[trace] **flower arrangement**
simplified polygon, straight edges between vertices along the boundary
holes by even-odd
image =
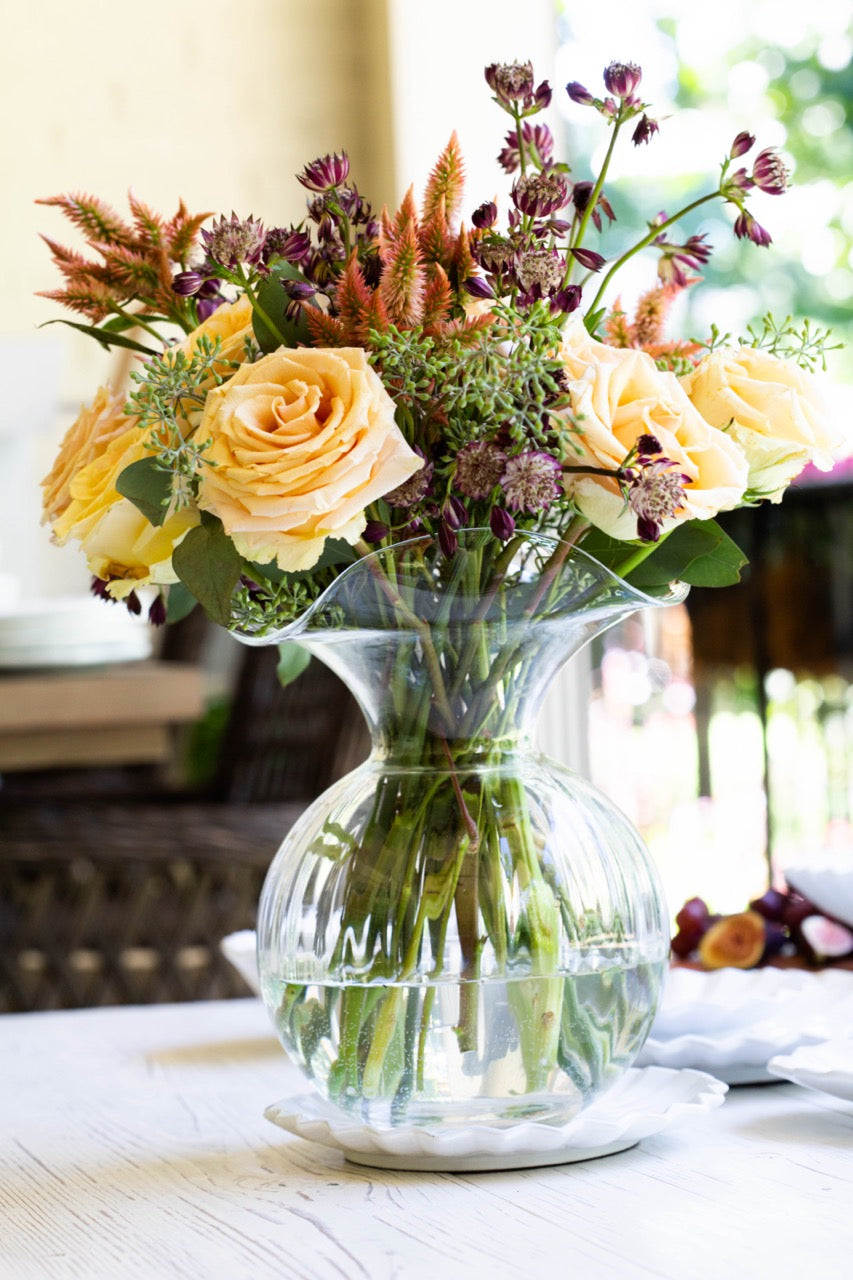
[[[76,324],[105,346],[129,348],[143,358],[127,401],[103,387],[67,433],[44,489],[44,513],[56,539],[81,543],[100,594],[139,609],[137,588],[155,586],[152,618],[176,617],[198,599],[217,622],[265,630],[297,615],[353,557],[424,532],[450,553],[461,525],[488,527],[503,545],[519,530],[544,531],[577,544],[642,586],[677,577],[705,585],[735,580],[740,557],[712,520],[717,512],[761,500],[775,501],[807,462],[827,470],[842,443],[812,373],[828,335],[768,319],[736,344],[714,331],[707,342],[666,338],[665,319],[676,296],[695,285],[712,249],[703,233],[674,239],[675,224],[702,204],[720,199],[735,211],[734,235],[765,247],[771,238],[746,207],[753,189],[780,195],[788,183],[783,162],[769,147],[744,167],[756,140],[744,131],[734,139],[713,189],[672,215],[657,213],[640,239],[607,259],[586,241],[617,220],[606,186],[616,143],[627,129],[635,146],[651,143],[659,128],[640,97],[641,69],[617,62],[606,67],[601,98],[575,82],[566,87],[571,101],[598,114],[611,132],[607,155],[595,179],[575,179],[568,164],[554,159],[554,135],[539,118],[553,95],[525,63],[488,66],[485,80],[511,124],[498,163],[514,179],[507,225],[500,227],[495,201],[484,202],[462,224],[463,162],[454,136],[435,166],[419,208],[410,190],[397,212],[377,215],[352,183],[346,154],[322,156],[297,176],[310,195],[302,224],[266,230],[255,218],[191,216],[183,206],[167,221],[130,195],[130,224],[96,198],[77,195],[46,199],[84,233],[92,258],[47,240],[65,287],[46,294],[89,321]],[[643,249],[657,258],[657,276],[629,316],[607,291],[621,267]]]
[[[674,239],[675,224],[704,203],[720,199],[735,210],[734,234],[765,248],[771,239],[746,207],[753,189],[781,195],[788,178],[778,154],[765,148],[744,168],[754,137],[737,134],[711,190],[674,214],[657,213],[640,239],[605,258],[606,228],[617,220],[606,184],[619,136],[646,146],[660,130],[640,96],[641,72],[634,64],[610,64],[601,98],[574,82],[567,95],[610,128],[610,144],[597,177],[576,180],[540,117],[552,95],[526,62],[488,66],[485,80],[510,124],[498,162],[513,179],[506,221],[489,199],[462,222],[463,162],[455,135],[437,161],[419,204],[410,190],[397,211],[376,214],[351,181],[345,153],[319,157],[297,176],[310,197],[302,224],[268,229],[253,217],[158,216],[131,196],[131,224],[88,195],[51,199],[87,237],[90,259],[48,241],[66,284],[51,295],[84,318],[73,323],[107,347],[125,347],[142,357],[126,400],[103,387],[67,433],[45,487],[45,517],[59,541],[80,541],[100,595],[140,610],[139,588],[153,589],[152,619],[176,619],[196,603],[251,644],[295,639],[352,680],[378,744],[371,761],[311,807],[274,862],[261,902],[259,937],[264,992],[288,1048],[334,1100],[392,1123],[411,1114],[430,1117],[451,1081],[467,1095],[463,1115],[566,1117],[630,1063],[650,1026],[670,937],[643,846],[599,796],[524,754],[525,735],[552,672],[596,628],[681,582],[717,586],[736,580],[744,558],[713,519],[719,511],[780,496],[806,464],[829,468],[841,444],[814,377],[828,335],[768,318],[734,345],[715,330],[707,342],[668,338],[664,326],[674,298],[694,284],[712,249],[702,233]],[[656,276],[629,315],[608,291],[621,267],[644,249],[658,259]]]

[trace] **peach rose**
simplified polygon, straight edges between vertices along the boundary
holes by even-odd
[[[564,330],[561,354],[567,373],[573,413],[583,434],[572,437],[582,449],[579,457],[569,448],[568,463],[618,469],[640,436],[649,433],[659,441],[663,454],[675,464],[674,469],[688,476],[683,503],[675,515],[663,521],[664,532],[687,519],[705,519],[739,504],[747,484],[747,463],[742,449],[700,415],[673,374],[660,371],[651,357],[641,350],[614,348],[590,338],[579,316],[571,317]],[[617,482],[611,478],[567,473],[565,487],[584,517],[613,537],[625,540],[637,538],[637,515],[625,503]]]
[[[70,485],[75,473],[100,456],[112,440],[126,432],[129,424],[123,412],[124,401],[107,387],[101,386],[91,406],[81,408],[77,418],[65,435],[61,443],[52,469],[42,482],[43,494],[43,523],[51,523],[65,511],[71,501]]]
[[[252,320],[252,307],[248,296],[244,294],[236,302],[223,304],[171,350],[184,352],[189,360],[194,354],[202,338],[207,337],[214,343],[219,338],[222,361],[245,361],[245,340],[253,337]],[[226,365],[217,370],[226,375],[229,371]]]
[[[692,372],[680,380],[690,400],[707,421],[724,431],[743,448],[749,463],[748,489],[753,496],[779,502],[788,483],[810,462],[822,470],[830,470],[844,442],[817,379],[791,362],[759,349],[744,347],[735,350],[721,349],[707,355]]]
[[[192,507],[182,508],[170,514],[161,526],[152,526],[133,503],[119,494],[116,484],[119,475],[127,466],[147,456],[144,433],[130,420],[122,418],[123,429],[103,444],[97,455],[77,470],[68,483],[68,500],[64,508],[51,522],[55,539],[62,544],[70,538],[79,541],[93,575],[108,581],[111,594],[120,599],[138,585],[173,583],[177,579],[171,566],[171,554],[189,528],[200,521],[198,511]]]
[[[219,517],[241,555],[260,563],[275,561],[284,572],[311,568],[319,559],[328,536],[354,543],[365,529],[365,507],[401,484],[424,464],[408,446],[394,421],[395,405],[361,349],[281,349],[250,365],[243,365],[228,382],[210,392],[196,439],[210,441],[199,483],[199,506]]]

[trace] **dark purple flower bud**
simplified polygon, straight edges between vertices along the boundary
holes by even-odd
[[[449,528],[455,531],[462,527],[467,514],[463,504],[457,499],[450,498],[446,500],[441,510],[441,519]]]
[[[148,612],[148,620],[151,625],[160,627],[165,624],[167,614],[166,603],[161,593],[158,593],[150,605]]]
[[[196,295],[207,281],[207,277],[203,274],[196,270],[188,270],[176,274],[172,281],[172,290],[180,296],[188,297]]]
[[[660,454],[662,450],[661,445],[657,438],[650,434],[646,433],[639,436],[636,442],[636,446],[637,454],[641,457],[645,457]]]
[[[578,213],[582,215],[586,210],[595,185],[590,181],[583,181],[574,184],[572,192],[572,201]],[[600,231],[602,226],[601,214],[599,210],[603,211],[611,222],[615,221],[615,214],[608,200],[604,194],[600,193],[595,207],[592,212],[591,217],[596,228]]]
[[[131,591],[123,600],[128,612],[135,616],[141,615],[142,610],[142,606],[138,596],[135,591]]]
[[[730,158],[735,159],[747,153],[755,143],[755,136],[746,131],[742,131],[735,137],[730,150]]]
[[[752,175],[753,180],[760,190],[768,194],[782,194],[787,188],[789,174],[778,153],[771,148],[767,148],[760,153],[753,164]]]
[[[621,99],[631,98],[641,82],[642,76],[642,71],[636,64],[613,62],[606,67],[603,74],[605,87],[609,93]]]
[[[117,600],[108,592],[108,582],[97,577],[92,577],[90,584],[90,591],[93,596],[97,598],[114,604]]]
[[[480,205],[472,214],[471,219],[473,226],[479,229],[485,229],[494,226],[497,220],[498,214],[497,204],[493,201],[487,201]]]
[[[586,269],[596,272],[602,268],[606,260],[602,255],[592,250],[579,247],[570,249],[571,255]]]
[[[458,548],[458,540],[456,532],[445,523],[440,523],[438,531],[438,539],[440,547],[445,556],[450,557],[454,555]]]
[[[569,314],[579,307],[582,297],[582,288],[575,283],[555,292],[550,299],[550,309],[553,314]]]
[[[197,304],[197,313],[200,323],[209,318],[226,300],[220,295],[210,297],[201,297]]]
[[[635,146],[645,143],[648,144],[653,136],[659,132],[659,125],[657,121],[650,118],[644,113],[637,125],[632,135],[632,140]]]
[[[532,99],[533,90],[533,70],[531,62],[519,63],[514,62],[503,64],[492,64],[485,69],[485,78],[490,88],[501,103],[505,105]]]
[[[571,100],[580,105],[595,105],[595,98],[583,85],[578,82],[571,82],[566,85],[566,91]]]
[[[332,190],[345,182],[349,173],[349,159],[345,152],[329,154],[318,158],[306,166],[302,173],[297,174],[297,180],[309,190],[321,193]]]
[[[724,193],[731,189],[735,195],[751,190],[755,184],[745,168],[740,168],[726,178],[724,186]]]
[[[302,303],[310,300],[315,296],[316,292],[314,286],[305,281],[286,279],[282,279],[281,283],[290,300]]]
[[[513,535],[515,528],[515,520],[509,512],[501,507],[495,507],[491,510],[489,521],[491,530],[495,537],[502,541],[506,541]]]
[[[741,239],[748,239],[757,245],[763,247],[769,246],[772,242],[771,236],[753,217],[747,210],[742,210],[734,224],[734,234]]]
[[[538,85],[533,96],[535,109],[542,110],[546,108],[550,105],[552,95],[552,91],[549,83],[546,79]]]
[[[494,298],[494,290],[487,280],[481,277],[469,277],[464,283],[464,288],[466,292],[475,298],[486,300],[490,300]]]
[[[388,536],[389,530],[388,526],[380,521],[372,520],[368,520],[362,536],[365,541],[370,544],[378,544]]]
[[[599,108],[602,115],[610,119],[616,117],[619,109],[617,102],[611,97],[607,97]]]

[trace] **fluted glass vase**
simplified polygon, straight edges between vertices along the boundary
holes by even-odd
[[[285,1049],[329,1101],[372,1125],[505,1125],[522,1120],[567,1121],[627,1070],[649,1032],[668,955],[669,924],[658,877],[637,831],[600,791],[534,748],[535,721],[553,675],[580,646],[629,612],[682,598],[677,590],[657,600],[636,591],[580,550],[540,536],[520,535],[503,547],[486,531],[467,530],[450,557],[425,537],[375,552],[347,568],[301,618],[275,637],[297,640],[344,679],[368,719],[374,745],[369,759],[318,798],[286,837],[267,875],[259,907],[258,956],[264,998]]]

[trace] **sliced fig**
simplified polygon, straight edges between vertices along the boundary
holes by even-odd
[[[815,958],[819,960],[839,959],[853,952],[853,932],[845,926],[818,914],[811,914],[801,921],[799,927],[800,935]]]
[[[752,910],[725,916],[715,923],[706,931],[699,944],[699,956],[705,966],[710,969],[729,967],[748,969],[758,964],[762,957],[765,946],[765,922],[760,914]]]

